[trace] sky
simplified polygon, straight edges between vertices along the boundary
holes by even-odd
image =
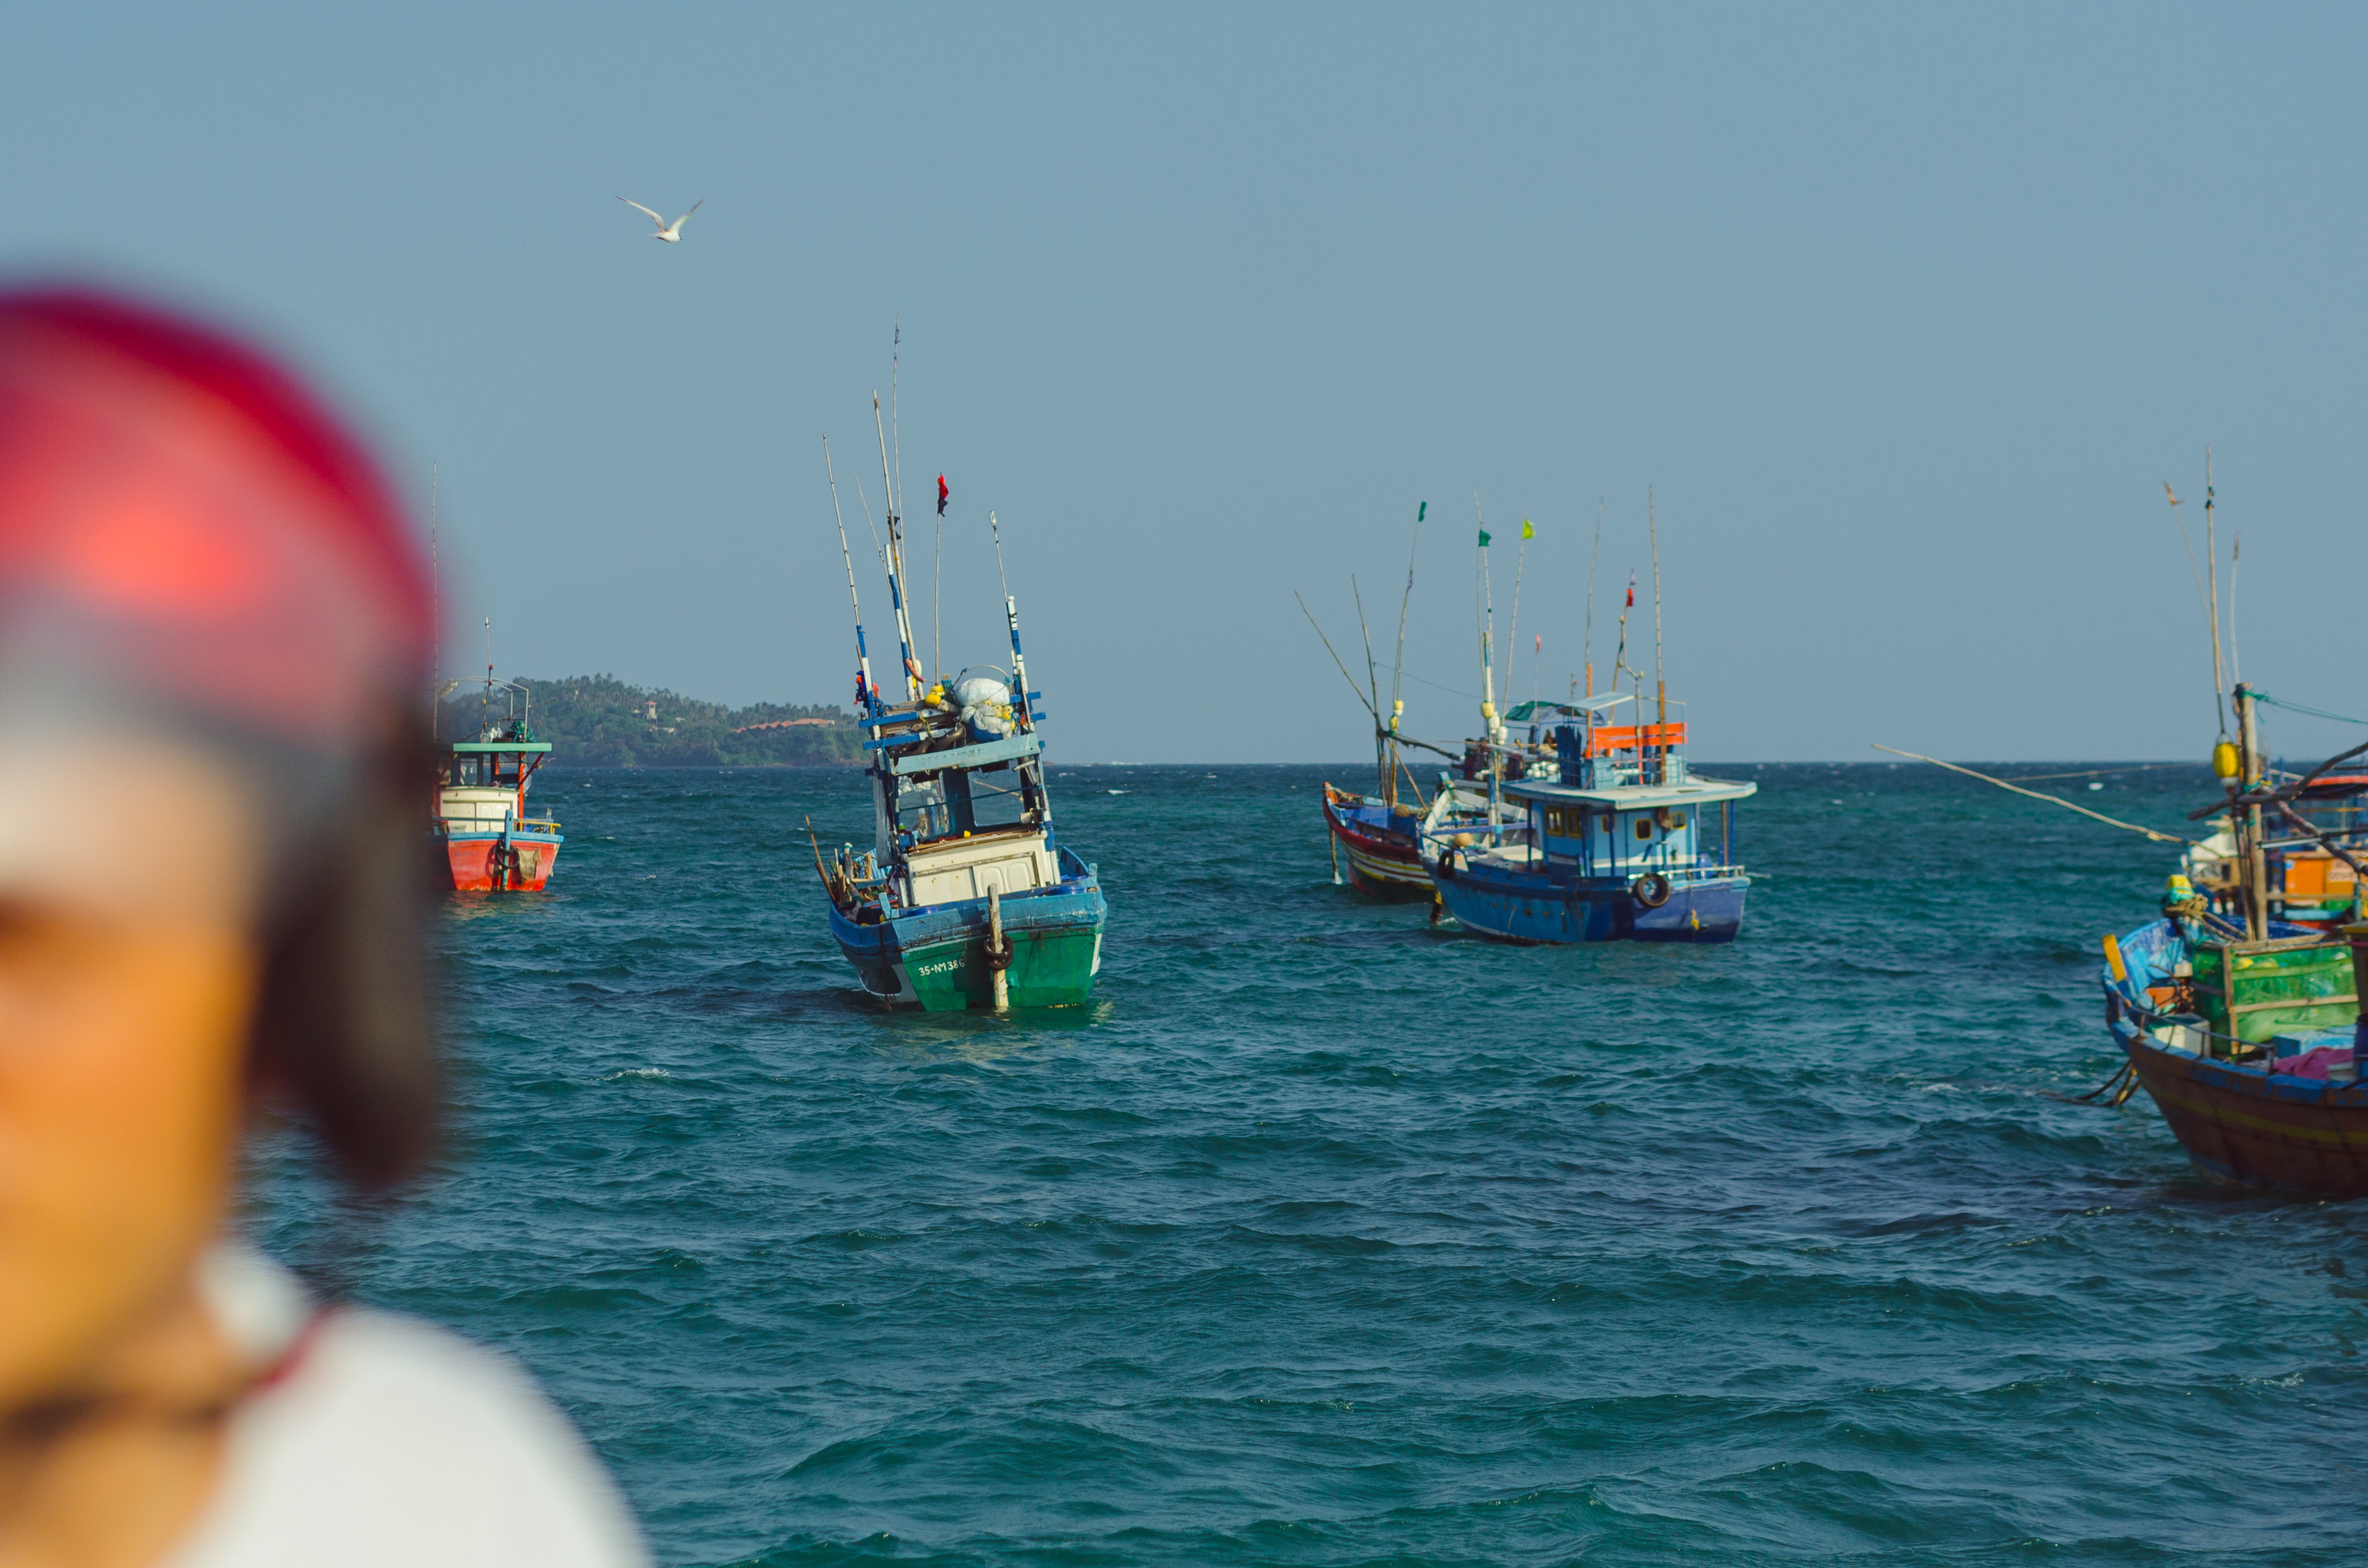
[[[1056,759],[1324,762],[1369,755],[1371,723],[1292,598],[1298,591],[1364,683],[1353,575],[1387,693],[1405,591],[1406,733],[1450,743],[1477,728],[1476,509],[1488,528],[1501,693],[1608,685],[1628,574],[1640,579],[1626,661],[1686,704],[1697,760],[1879,760],[1871,741],[1956,758],[2202,758],[2215,733],[2209,629],[2178,525],[2203,550],[2204,449],[2212,449],[2228,659],[2271,694],[2368,719],[2361,670],[2362,292],[2368,12],[2330,6],[522,6],[28,7],[0,53],[0,276],[106,282],[201,312],[288,354],[362,426],[426,528],[432,486],[450,675],[484,665],[531,677],[600,672],[716,701],[850,699],[849,599],[821,448],[827,435],[877,668],[893,668],[894,633],[867,518],[885,499],[871,410],[901,325],[897,440],[921,658],[948,670],[1006,658],[991,509]],[[2271,748],[2324,756],[2362,732],[2279,710]],[[618,197],[697,216],[666,245]],[[1657,521],[1661,632],[1656,655],[1647,495]]]

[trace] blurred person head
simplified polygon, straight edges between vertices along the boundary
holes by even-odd
[[[227,1217],[242,1135],[259,1115],[304,1117],[355,1187],[380,1190],[415,1173],[431,1148],[438,1085],[421,964],[430,873],[420,803],[427,761],[417,716],[433,645],[428,587],[414,544],[382,482],[357,443],[285,372],[218,335],[151,311],[88,294],[0,294],[0,1423],[18,1446],[74,1425],[75,1413],[147,1395],[167,1323],[188,1323],[191,1274]]]

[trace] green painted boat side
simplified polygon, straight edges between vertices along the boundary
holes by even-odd
[[[1010,933],[1014,958],[1008,973],[1008,1000],[1012,1007],[1076,1006],[1090,1001],[1093,980],[1099,967],[1102,929],[1099,925]],[[909,950],[904,955],[903,976],[925,1011],[942,1012],[993,1009],[993,978],[983,938],[957,937]]]

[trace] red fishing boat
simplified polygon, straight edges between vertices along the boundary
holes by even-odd
[[[531,779],[552,753],[552,744],[536,739],[525,715],[482,722],[473,739],[452,743],[444,760],[437,791],[431,831],[447,856],[453,888],[459,892],[543,891],[552,871],[563,839],[557,821],[529,814],[529,799]],[[497,685],[521,694],[526,688],[513,682],[496,682],[487,677],[487,698]]]

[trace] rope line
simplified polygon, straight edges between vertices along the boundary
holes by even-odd
[[[2310,706],[2276,698],[2266,693],[2256,691],[2251,694],[2257,701],[2279,708],[2329,721],[2368,728],[2368,720],[2358,719]]]

